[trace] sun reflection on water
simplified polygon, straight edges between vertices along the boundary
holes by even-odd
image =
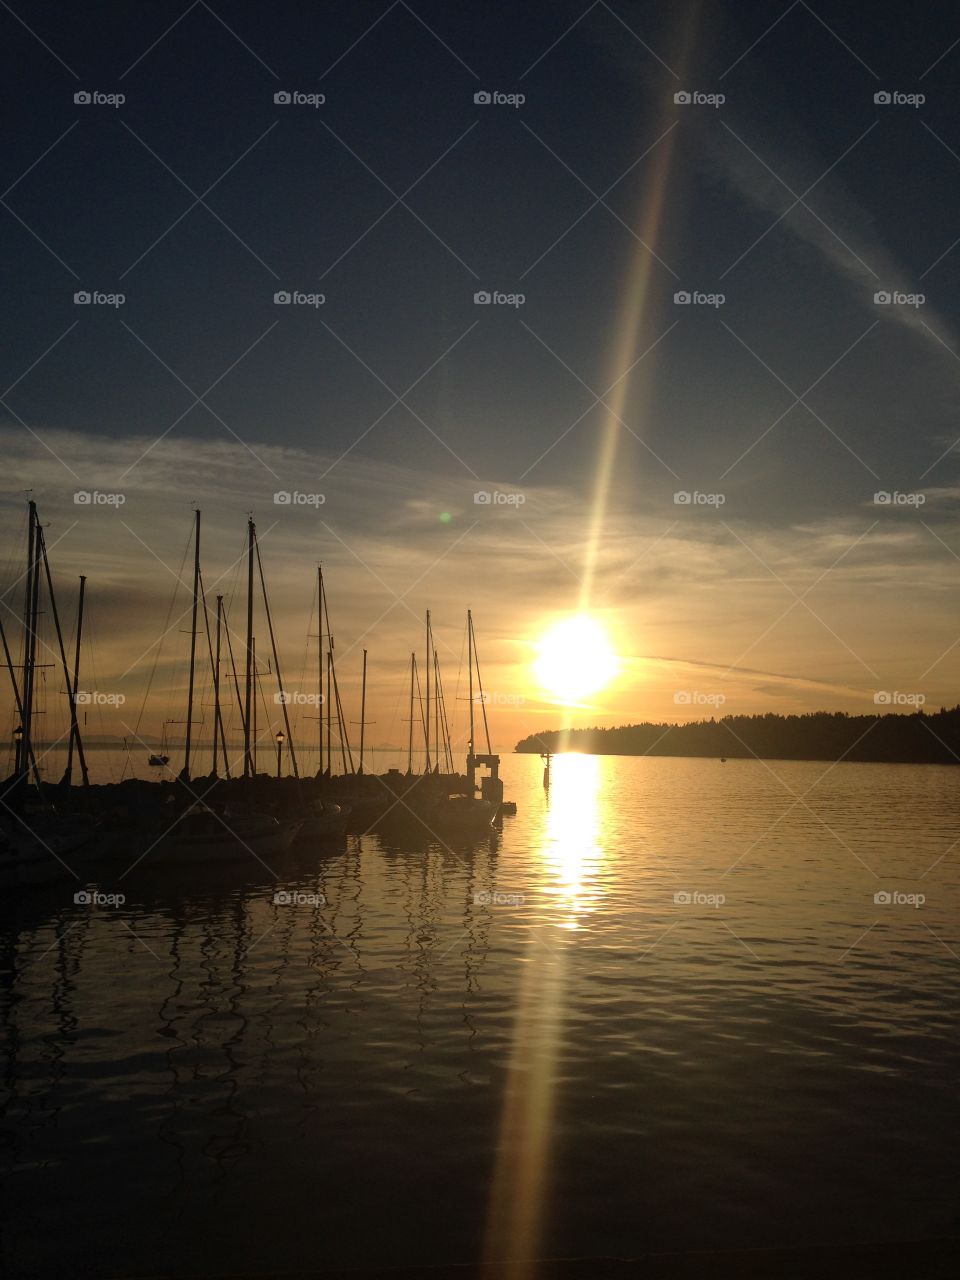
[[[533,1280],[549,1195],[549,1176],[557,1071],[568,1006],[570,949],[584,913],[596,909],[596,870],[602,857],[598,842],[600,806],[600,761],[594,757],[569,754],[554,758],[543,837],[543,881],[538,891],[551,899],[546,910],[538,913],[530,928],[518,997],[490,1203],[485,1252],[485,1261],[502,1265],[504,1280]]]
[[[594,910],[598,895],[597,872],[602,856],[599,842],[601,762],[597,756],[568,754],[555,757],[551,765],[551,785],[549,793],[545,843],[543,852],[545,867],[550,877],[546,889],[563,904],[565,918],[557,923],[562,927],[574,930],[580,927],[580,918],[585,912]]]

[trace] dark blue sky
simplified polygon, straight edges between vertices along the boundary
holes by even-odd
[[[822,235],[841,257],[859,255],[885,287],[888,261],[952,325],[960,251],[919,279],[956,237],[960,166],[929,131],[960,149],[953,53],[920,79],[956,36],[946,11],[884,13],[866,5],[796,6],[763,36],[786,5],[623,5],[481,6],[230,4],[216,17],[201,2],[164,34],[186,4],[33,5],[22,16],[76,76],[6,14],[6,182],[15,181],[71,124],[76,126],[6,197],[11,208],[63,261],[63,266],[7,211],[0,225],[10,336],[2,368],[6,386],[76,319],[74,288],[125,292],[123,310],[94,309],[8,400],[25,422],[116,435],[160,433],[192,400],[138,338],[199,393],[261,339],[211,396],[211,405],[244,441],[274,439],[337,453],[393,402],[371,371],[401,393],[456,341],[459,345],[411,392],[410,405],[475,472],[517,477],[592,400],[604,388],[626,264],[636,249],[637,220],[656,149],[569,232],[577,219],[672,124],[676,126],[665,213],[637,354],[681,318],[648,365],[635,428],[685,483],[709,485],[793,398],[720,323],[722,319],[797,393],[802,393],[875,319],[852,281],[803,234]],[[883,317],[883,324],[817,389],[810,403],[881,478],[904,486],[933,461],[911,380],[941,381],[953,374],[948,354]],[[874,477],[798,407],[735,476],[741,484],[772,483],[789,502],[843,501]],[[400,405],[358,445],[361,453],[455,471],[461,465]],[[596,409],[539,465],[537,480],[561,484],[588,470],[603,409]],[[621,482],[676,489],[675,477],[626,436]],[[723,275],[791,201],[857,142],[808,199],[831,233],[800,207]],[[676,311],[672,296],[679,287],[725,292],[724,310]],[[223,424],[197,406],[174,428],[178,434],[224,436]],[[477,288],[524,292],[523,310],[474,308]],[[274,308],[278,288],[324,292],[323,310]],[[927,92],[924,108],[874,106],[877,88]],[[676,88],[725,93],[723,108],[673,106]],[[126,93],[123,107],[73,105],[76,88]],[[322,109],[273,104],[281,88],[327,95]],[[523,107],[474,105],[479,88],[526,94]],[[207,197],[169,231],[178,215],[235,163]],[[368,230],[398,196],[439,161],[407,198]]]

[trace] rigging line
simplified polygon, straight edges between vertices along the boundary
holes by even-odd
[[[201,569],[199,576],[199,582],[200,602],[202,607],[212,681],[216,682],[216,661],[214,656],[210,625],[210,612],[206,599]],[[218,698],[214,687],[214,760],[213,773],[217,773],[216,754],[216,737],[218,728],[222,738],[223,732],[223,720]],[[228,763],[225,763],[226,777],[230,777]],[[206,722],[204,717],[200,723]],[[201,699],[201,711],[203,705]]]
[[[464,661],[464,650],[467,644],[467,624],[465,623],[461,639],[461,644],[455,688],[453,714],[450,721],[455,731],[456,727],[456,715],[460,698],[459,691],[461,684]]]
[[[140,728],[161,655],[164,637],[168,634],[171,616],[176,603],[177,590],[181,582],[186,561],[193,538],[192,529],[184,547],[184,551],[176,578],[160,638],[155,648],[155,658],[147,682],[142,703],[134,729],[134,734],[139,737]]]
[[[426,733],[426,726],[424,714],[424,705],[423,696],[420,679],[419,664],[416,664],[415,669],[416,679],[417,697],[420,713],[421,728],[425,737]]]
[[[438,693],[438,700],[440,719],[444,749],[445,763],[449,772],[454,773],[449,726],[447,720],[445,699],[441,680],[439,660],[435,652],[435,670]]]
[[[91,602],[90,595],[85,595],[84,608],[84,617],[85,623],[83,631],[84,640],[85,660],[93,677],[92,684],[94,689],[100,688],[99,670],[102,668],[98,658],[99,649],[96,630],[97,604],[96,598]],[[105,708],[101,703],[97,708],[99,732],[102,737],[106,736]],[[116,777],[116,764],[112,761],[110,767]]]
[[[272,620],[258,540],[254,534],[254,544],[265,611],[276,673],[278,689],[282,695],[284,691],[280,663]],[[289,755],[295,777],[300,778],[287,703],[284,699],[281,703],[284,723],[286,729]]]
[[[351,774],[356,773],[352,751],[349,740],[346,719],[343,711],[335,665],[332,665],[332,670],[338,722],[338,727],[342,758],[345,748],[346,754],[349,759],[349,770]],[[343,761],[344,772],[347,772],[347,760],[344,756]]]
[[[238,675],[232,646],[231,631],[228,615],[228,609],[224,608],[224,631],[226,635],[233,679],[241,721],[241,728],[244,724],[244,708],[240,690]]]
[[[480,672],[479,659],[476,640],[475,629],[473,635],[473,657],[476,670],[484,728],[485,735],[487,746],[487,755],[492,754],[486,709],[486,701],[483,694],[482,678]]]
[[[318,585],[315,581],[314,586],[314,594],[311,601],[311,610],[308,622],[308,627],[304,642],[303,659],[299,681],[299,689],[304,690],[306,686],[306,675],[309,653],[310,626],[313,620],[313,607]],[[294,718],[294,729],[299,732],[300,705],[304,705],[298,703]]]
[[[42,526],[38,526],[38,540],[44,568],[47,591],[59,646],[63,676],[69,701],[72,739],[75,743],[84,788],[89,787],[89,775],[79,727],[75,699],[76,691],[73,687],[61,628],[47,552],[46,541]]]

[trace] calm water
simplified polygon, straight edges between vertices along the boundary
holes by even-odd
[[[2,1049],[5,1061],[3,1264],[9,1273],[77,1275],[279,1271],[324,1265],[413,1265],[521,1255],[593,1255],[931,1237],[956,1232],[960,961],[959,772],[933,767],[558,757],[548,800],[537,757],[504,757],[507,792],[520,806],[499,837],[470,848],[399,850],[366,835],[323,853],[290,853],[269,874],[260,866],[100,875],[100,890],[126,894],[123,906],[76,906],[67,886],[2,903]],[[878,891],[906,900],[875,903]],[[278,887],[296,900],[275,904]]]

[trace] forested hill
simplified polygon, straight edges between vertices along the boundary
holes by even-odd
[[[567,750],[593,754],[747,758],[754,756],[770,759],[845,760],[868,762],[960,763],[960,706],[931,713],[860,715],[822,712],[785,716],[778,715],[734,716],[678,724],[644,723],[614,727],[543,731],[520,741],[514,750],[525,753]]]

